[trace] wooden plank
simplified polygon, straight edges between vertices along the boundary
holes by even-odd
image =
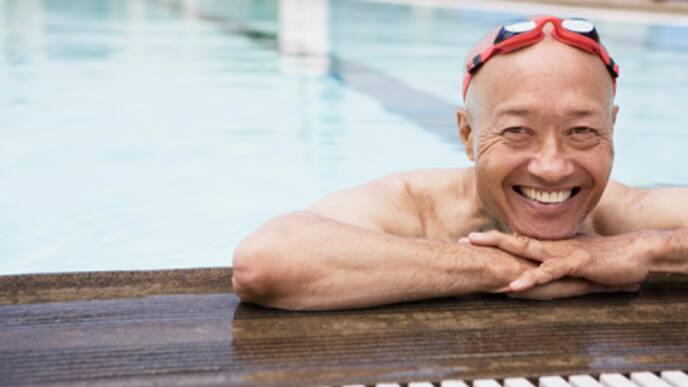
[[[149,271],[115,271],[47,274],[35,274],[0,276],[0,304],[34,303],[102,299],[131,298],[165,294],[199,294],[231,292],[231,268],[207,268]]]
[[[168,295],[131,299],[99,300],[0,306],[0,379],[3,385],[24,385],[39,384],[112,386],[167,384],[206,385],[314,385],[373,384],[383,382],[440,381],[446,379],[506,378],[610,372],[653,371],[688,368],[688,278],[656,277],[637,294],[608,294],[545,302],[526,301],[491,295],[401,304],[362,310],[323,312],[289,312],[242,304],[234,294]]]

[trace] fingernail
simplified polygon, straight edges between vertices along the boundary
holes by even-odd
[[[458,240],[458,243],[469,244],[470,242],[470,241],[467,237],[463,237]]]
[[[483,235],[482,233],[478,232],[472,232],[468,234],[468,238],[473,239],[480,239]]]
[[[511,285],[509,285],[511,289],[515,291],[519,291],[528,288],[531,284],[529,280],[524,278],[520,278],[509,284]]]

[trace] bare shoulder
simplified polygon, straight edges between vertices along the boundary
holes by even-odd
[[[385,186],[400,193],[404,193],[408,195],[417,195],[422,193],[432,195],[441,195],[443,192],[456,186],[457,181],[462,181],[470,169],[429,169],[425,170],[417,170],[398,173],[381,179],[375,182]]]
[[[625,201],[631,198],[632,196],[637,194],[638,189],[629,186],[615,180],[610,179],[605,190],[598,206],[606,207],[618,205],[620,201]]]
[[[456,185],[457,180],[462,180],[467,170],[463,169],[433,169],[429,170],[418,170],[402,172],[387,176],[362,185],[346,189],[329,195],[312,205],[308,210],[340,221],[401,236],[418,237],[423,236],[422,212],[425,207],[434,206],[443,199]]]
[[[632,219],[626,215],[629,206],[636,195],[636,191],[632,188],[615,180],[610,179],[604,192],[598,204],[591,214],[595,231],[602,235],[614,235],[623,233],[633,228]]]
[[[401,193],[414,213],[416,229],[415,236],[428,239],[449,241],[455,239],[456,235],[464,234],[466,228],[471,228],[474,223],[470,212],[473,189],[472,182],[473,168],[465,169],[443,169],[412,172],[404,175],[396,184],[400,184],[396,191]]]

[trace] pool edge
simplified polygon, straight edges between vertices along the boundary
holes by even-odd
[[[82,272],[37,274],[6,275],[0,276],[0,305],[24,304],[129,298],[138,298],[155,295],[227,293],[232,291],[231,281],[233,268],[227,267],[179,269],[163,270]]]

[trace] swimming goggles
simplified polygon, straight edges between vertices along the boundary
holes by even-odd
[[[470,59],[467,64],[467,71],[463,84],[463,95],[464,99],[471,80],[475,73],[491,58],[496,55],[510,52],[536,43],[542,40],[545,36],[543,29],[546,24],[551,22],[553,26],[552,36],[561,42],[578,48],[598,56],[604,63],[612,78],[615,92],[616,86],[616,79],[619,75],[619,67],[609,55],[600,41],[599,36],[594,25],[588,20],[580,18],[572,18],[562,19],[552,16],[542,16],[538,17],[518,19],[502,26],[496,36],[492,46]]]

